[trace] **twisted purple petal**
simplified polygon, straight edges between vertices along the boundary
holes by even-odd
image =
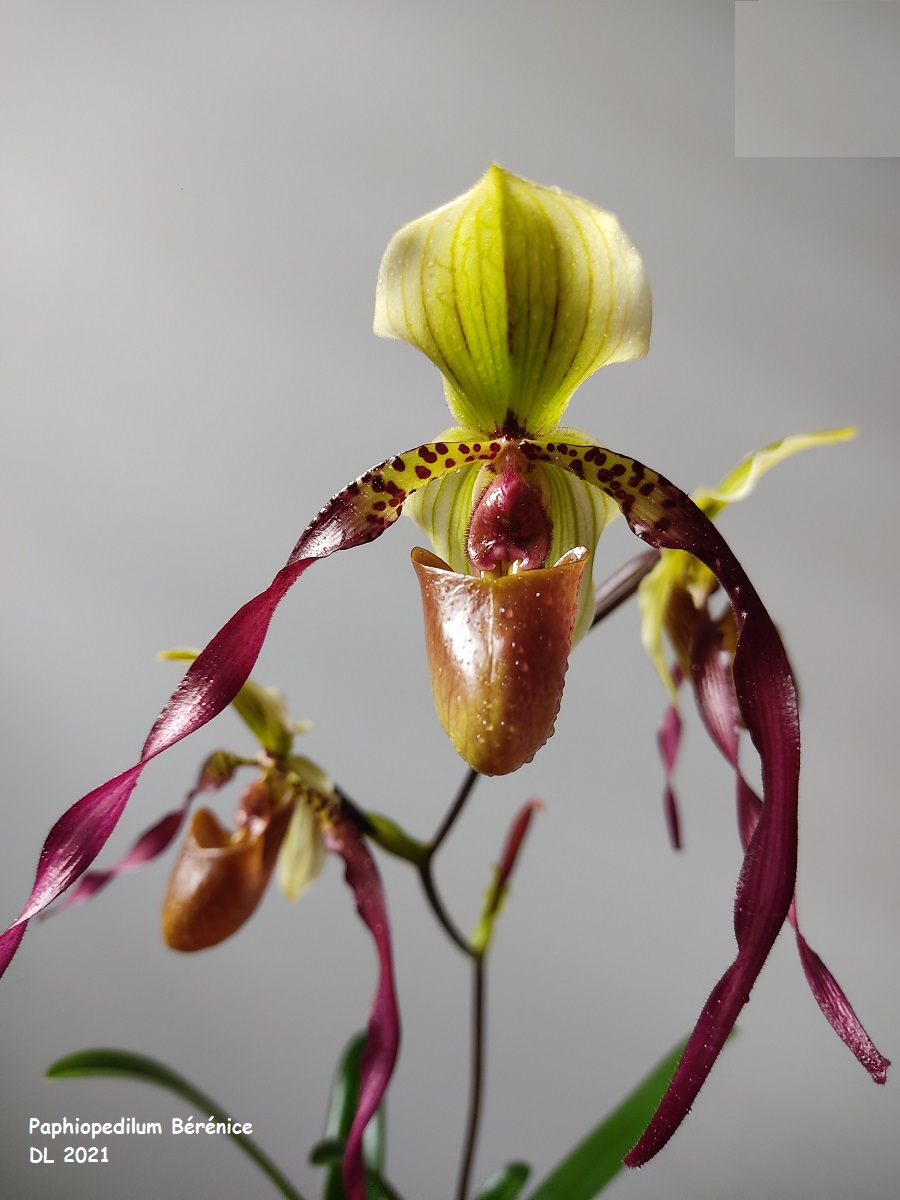
[[[739,834],[746,851],[763,811],[763,803],[743,777],[738,764],[739,730],[739,715],[732,685],[729,655],[719,645],[715,627],[705,612],[698,615],[698,623],[691,649],[693,679],[698,708],[708,732],[736,773]],[[885,1084],[890,1062],[876,1048],[842,989],[817,953],[810,947],[799,928],[794,896],[786,917],[794,931],[803,970],[812,993],[825,1018],[877,1084]]]
[[[210,764],[217,764],[220,754],[214,754],[204,765],[196,785],[188,794],[180,807],[168,813],[142,834],[125,855],[116,863],[106,869],[90,871],[83,875],[74,889],[54,907],[41,915],[45,917],[92,898],[118,875],[133,872],[162,854],[174,840],[183,824],[192,802],[197,796],[220,788],[232,777],[233,767],[226,763],[226,768],[210,769]]]
[[[61,817],[51,831],[42,850],[32,892],[24,909],[0,940],[0,976],[4,972],[22,939],[11,932],[45,908],[88,869],[112,832],[144,767],[150,760],[203,726],[232,702],[250,674],[263,645],[274,611],[287,591],[312,563],[339,550],[351,548],[374,540],[397,520],[406,498],[429,480],[469,462],[493,460],[502,448],[496,441],[465,448],[465,455],[441,442],[414,448],[371,469],[328,502],[303,532],[289,559],[266,590],[244,605],[222,628],[194,661],[154,724],[135,765],[82,798]]]
[[[380,1104],[390,1080],[399,1050],[400,1026],[393,971],[390,933],[385,899],[377,868],[358,830],[346,819],[330,821],[326,818],[322,830],[326,849],[343,857],[345,865],[345,878],[353,892],[360,916],[371,932],[380,964],[379,980],[370,1011],[367,1029],[367,1042],[361,1058],[358,1107],[347,1139],[344,1158],[343,1174],[348,1200],[367,1200],[362,1145],[364,1131]]]
[[[605,492],[619,505],[633,532],[654,547],[686,550],[711,569],[731,601],[739,637],[734,659],[734,679],[739,708],[760,756],[766,802],[745,855],[737,885],[734,918],[737,955],[709,996],[669,1087],[646,1131],[624,1161],[627,1166],[642,1166],[664,1146],[686,1116],[746,1001],[791,904],[797,862],[797,798],[799,775],[799,727],[795,686],[783,646],[769,615],[735,556],[711,522],[682,491],[652,470],[631,459],[599,446],[543,441],[520,444],[524,456],[564,467]]]

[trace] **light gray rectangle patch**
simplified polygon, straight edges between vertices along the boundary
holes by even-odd
[[[740,157],[892,157],[900,155],[900,3],[891,0],[735,0],[735,156]]]

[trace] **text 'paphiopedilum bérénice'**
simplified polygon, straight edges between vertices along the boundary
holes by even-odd
[[[493,166],[468,193],[399,231],[386,250],[377,285],[375,328],[379,335],[403,339],[424,352],[439,369],[454,427],[371,468],[336,495],[312,521],[269,586],[236,613],[198,656],[150,731],[138,763],[78,801],[54,826],[45,844],[32,895],[0,943],[3,968],[15,952],[26,924],[84,873],[112,831],[142,770],[151,759],[201,727],[235,699],[258,657],[275,608],[296,580],[319,559],[375,540],[406,510],[432,539],[436,554],[419,549],[413,556],[422,592],[432,686],[439,718],[461,756],[479,772],[502,775],[529,761],[553,732],[571,646],[589,627],[593,613],[592,559],[603,526],[621,512],[634,533],[655,549],[686,551],[705,567],[730,600],[735,638],[730,663],[734,702],[759,754],[764,796],[752,824],[737,887],[734,921],[737,953],[707,1001],[660,1107],[626,1162],[638,1166],[659,1151],[682,1121],[729,1035],[792,904],[796,871],[799,728],[795,685],[780,637],[748,577],[707,515],[685,493],[649,467],[559,423],[575,388],[602,365],[641,358],[649,348],[651,297],[642,261],[615,217],[574,196],[530,183]]]

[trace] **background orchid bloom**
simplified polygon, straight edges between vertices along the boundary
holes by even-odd
[[[731,608],[715,616],[709,607],[717,589],[716,579],[703,564],[678,551],[663,551],[659,561],[638,587],[644,646],[672,699],[660,729],[659,742],[666,772],[665,802],[673,843],[680,847],[679,820],[671,781],[682,733],[677,709],[678,691],[684,679],[689,681],[702,719],[710,737],[735,771],[738,829],[744,852],[748,850],[762,812],[762,803],[739,768],[738,753],[742,723],[734,689],[732,666],[735,650],[735,621]],[[834,977],[800,932],[794,898],[787,913],[807,981],[824,1016],[877,1084],[885,1084],[890,1061],[878,1051]],[[713,489],[697,489],[693,500],[713,519],[730,503],[748,497],[763,474],[790,456],[811,447],[833,445],[856,436],[852,428],[790,436],[748,455]],[[663,637],[664,632],[677,659],[671,670],[666,664]]]
[[[371,1010],[361,1070],[364,1085],[347,1138],[342,1171],[350,1200],[365,1200],[362,1136],[387,1089],[399,1048],[400,1028],[387,909],[380,877],[359,826],[328,775],[309,759],[294,752],[294,735],[308,731],[309,722],[291,722],[282,693],[246,680],[231,703],[261,746],[255,759],[220,750],[209,756],[184,804],[154,823],[116,865],[84,874],[78,884],[52,911],[89,899],[119,875],[132,872],[162,854],[177,836],[195,797],[222,789],[241,768],[255,767],[259,776],[241,793],[232,831],[226,828],[209,808],[195,812],[168,884],[162,908],[162,935],[170,948],[190,952],[213,947],[236,932],[252,915],[275,871],[282,891],[292,901],[303,894],[323,869],[326,851],[340,857],[360,915],[372,934],[379,963],[379,979]],[[164,651],[161,658],[191,662],[198,657],[196,649]]]
[[[495,167],[465,196],[402,230],[389,247],[378,279],[376,331],[406,338],[438,364],[457,429],[381,462],[338,493],[308,526],[272,583],[237,612],[201,653],[158,718],[135,765],[85,796],[54,825],[44,846],[32,895],[0,943],[4,967],[17,947],[25,924],[82,874],[107,839],[147,762],[208,722],[234,698],[258,657],[275,609],[289,588],[312,564],[334,552],[371,542],[393,523],[415,493],[432,484],[422,517],[451,568],[460,572],[469,499],[474,509],[502,463],[516,463],[500,503],[501,526],[514,546],[516,530],[526,529],[525,557],[539,557],[547,538],[546,523],[533,519],[536,500],[549,521],[549,561],[579,546],[592,551],[605,519],[617,506],[636,535],[655,548],[686,550],[709,568],[732,603],[737,639],[732,669],[737,703],[761,760],[764,803],[739,875],[735,907],[736,957],[712,991],[657,1114],[627,1161],[638,1166],[660,1150],[684,1118],[737,1019],[791,905],[796,871],[799,727],[793,678],[777,631],[744,571],[709,519],[684,493],[652,469],[557,424],[575,387],[602,364],[641,357],[647,350],[650,322],[649,289],[640,259],[614,218],[580,199],[523,181]],[[590,622],[590,584],[582,592],[573,637]],[[481,571],[493,552],[487,541],[465,548]],[[456,476],[444,499],[432,483]],[[523,497],[530,513],[523,523],[514,518]]]

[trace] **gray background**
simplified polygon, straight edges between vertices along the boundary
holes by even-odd
[[[735,6],[735,147],[737,155],[790,157],[795,156],[897,156],[900,146],[900,3],[877,0],[737,0]]]
[[[455,3],[54,3],[32,0],[2,7],[2,460],[4,834],[0,875],[4,919],[20,911],[45,832],[68,803],[130,763],[179,670],[152,657],[169,644],[201,643],[281,565],[303,525],[332,493],[374,462],[436,434],[448,421],[436,372],[422,356],[370,334],[375,277],[382,250],[397,227],[469,187],[492,161],[615,210],[643,254],[655,293],[655,337],[647,360],[602,371],[577,393],[566,419],[690,487],[715,481],[746,451],[792,431],[858,423],[859,441],[784,465],[721,524],[781,626],[801,683],[805,726],[799,906],[807,935],[843,984],[882,1051],[898,1058],[897,554],[898,174],[894,159],[735,159],[733,6],[715,3]],[[532,765],[513,778],[484,782],[438,869],[450,905],[468,928],[510,816],[529,795],[544,801],[492,954],[486,1114],[477,1175],[524,1156],[542,1173],[687,1030],[733,952],[730,915],[739,860],[729,775],[691,718],[680,775],[687,849],[672,854],[663,827],[654,733],[665,699],[640,649],[633,607],[593,635],[574,655],[557,734]],[[374,980],[372,952],[335,864],[296,907],[272,890],[252,923],[222,948],[187,959],[164,949],[156,928],[169,863],[159,863],[82,908],[32,929],[2,986],[0,1175],[12,1195],[31,1197],[267,1196],[268,1184],[226,1143],[111,1141],[109,1167],[28,1167],[27,1119],[187,1116],[184,1106],[131,1083],[45,1083],[41,1071],[58,1056],[90,1045],[121,1045],[165,1058],[255,1126],[262,1144],[314,1195],[305,1151],[320,1132],[327,1081],[340,1045],[364,1019]],[[900,1163],[898,1083],[878,1090],[822,1021],[785,934],[689,1120],[659,1160],[616,1181],[609,1195],[636,1198],[893,1197]],[[294,714],[315,719],[304,749],[360,800],[425,836],[436,826],[463,772],[430,706],[410,552],[418,537],[405,521],[377,544],[316,567],[283,603],[255,676],[285,689]],[[468,973],[425,909],[410,871],[385,862],[406,1036],[390,1099],[392,1176],[409,1200],[443,1200],[451,1191],[464,1117]],[[185,792],[207,750],[250,747],[235,717],[228,715],[148,769],[108,849],[110,859]],[[637,545],[617,526],[600,547],[610,569]]]

